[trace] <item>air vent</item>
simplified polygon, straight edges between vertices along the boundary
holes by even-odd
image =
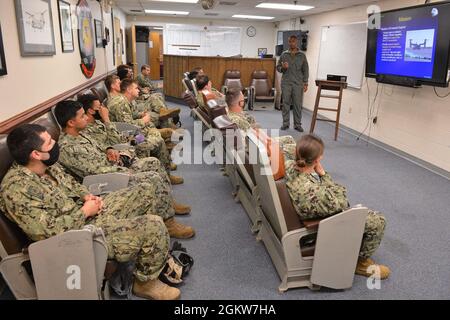
[[[220,14],[216,13],[205,13],[205,16],[217,16]]]
[[[227,1],[220,1],[219,4],[225,6],[233,6],[237,4],[237,2]]]
[[[144,11],[137,9],[131,9],[130,12],[141,13]]]

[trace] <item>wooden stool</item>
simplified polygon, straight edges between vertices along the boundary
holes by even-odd
[[[318,87],[313,115],[310,128],[310,133],[313,133],[314,131],[316,120],[319,121],[333,122],[336,123],[335,130],[335,136],[334,140],[336,141],[338,136],[340,113],[342,100],[343,90],[347,88],[347,83],[345,82],[338,81],[316,80],[316,84]],[[321,97],[325,98],[336,99],[338,100],[338,104],[337,109],[327,108],[319,106],[320,99]],[[322,119],[317,119],[318,111],[321,110],[337,112],[336,120]],[[322,94],[322,90],[335,91],[339,91],[339,95],[332,95]]]

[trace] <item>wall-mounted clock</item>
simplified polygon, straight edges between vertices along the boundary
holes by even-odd
[[[246,34],[247,32],[247,36],[252,37],[254,37],[256,34],[256,28],[253,26],[249,26],[247,29]]]

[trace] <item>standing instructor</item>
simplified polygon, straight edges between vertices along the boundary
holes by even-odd
[[[282,110],[283,124],[280,130],[287,130],[290,125],[290,106],[293,105],[294,125],[295,130],[302,132],[304,131],[301,125],[303,101],[303,95],[308,89],[309,68],[306,55],[299,50],[298,45],[298,40],[297,36],[293,35],[289,37],[289,49],[283,52],[278,62],[277,67],[278,72],[282,73],[281,87],[282,93]]]

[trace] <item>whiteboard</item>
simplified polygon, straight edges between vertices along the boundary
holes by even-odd
[[[321,31],[320,48],[319,58],[317,72],[317,79],[322,80],[327,80],[327,74],[342,75],[347,76],[347,80],[348,86],[355,88],[361,88],[363,80],[366,54],[367,34],[367,22],[329,26],[323,26]]]
[[[211,26],[205,27],[197,25],[167,24],[164,33],[164,37],[166,40],[165,54],[196,56],[216,56],[229,57],[241,54],[241,27]]]

